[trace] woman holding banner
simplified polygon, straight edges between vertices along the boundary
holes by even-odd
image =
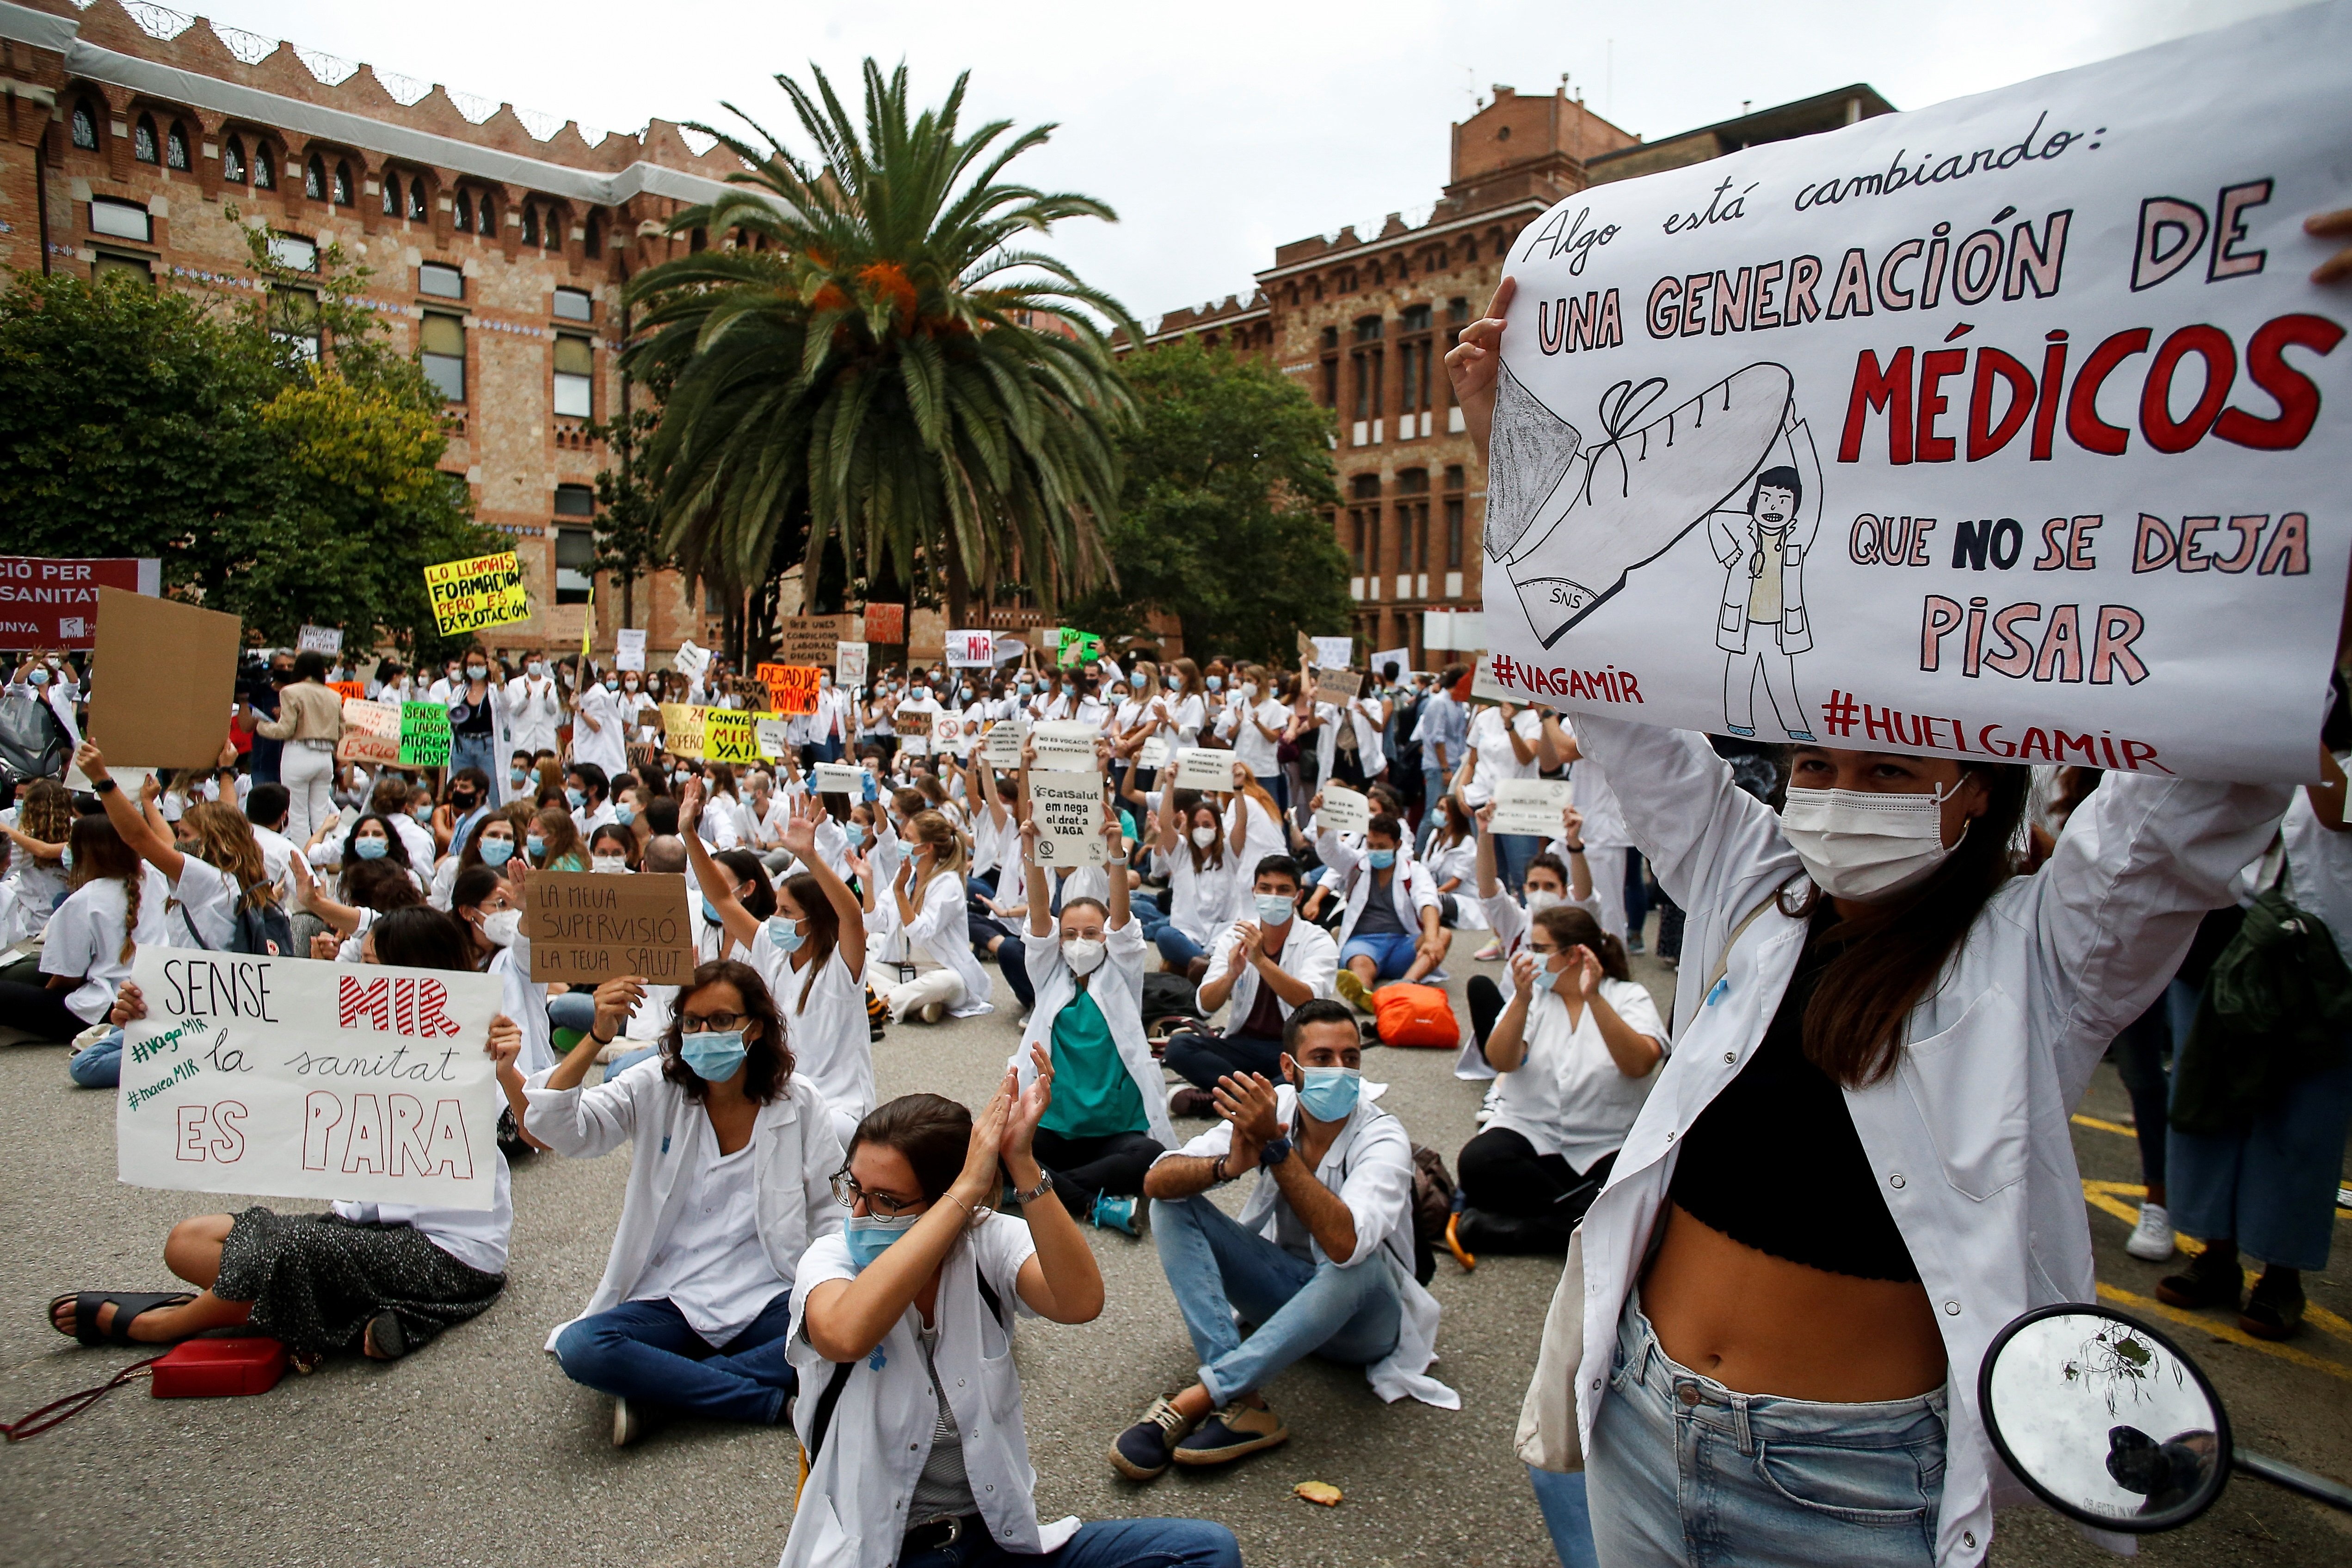
[[[327,653],[308,649],[296,656],[293,683],[280,692],[278,715],[276,718],[259,717],[248,704],[240,714],[241,726],[265,737],[285,743],[279,779],[289,793],[289,838],[307,841],[334,809],[331,797],[335,749],[341,732],[341,698],[325,683],[331,662]]]

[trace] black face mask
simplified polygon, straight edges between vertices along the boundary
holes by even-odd
[[[471,790],[457,790],[452,792],[451,799],[452,805],[461,810],[469,809],[474,803],[475,798]]]

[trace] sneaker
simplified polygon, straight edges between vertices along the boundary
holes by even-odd
[[[2162,1278],[2156,1290],[2158,1300],[2171,1306],[2192,1309],[2219,1306],[2235,1310],[2240,1304],[2242,1279],[2234,1246],[2220,1247],[2210,1243],[2191,1259],[2185,1271]]]
[[[1171,1445],[1192,1430],[1195,1424],[1182,1416],[1164,1398],[1156,1399],[1139,1422],[1120,1433],[1109,1448],[1108,1458],[1114,1469],[1128,1479],[1139,1482],[1156,1479],[1171,1463]]]
[[[1627,953],[1632,956],[1641,956],[1646,953],[1644,939],[1642,934],[1636,932],[1629,934],[1625,945]]]
[[[945,1002],[936,1000],[924,1004],[919,1010],[918,1016],[924,1024],[936,1024],[941,1021],[948,1010]]]
[[[1140,1229],[1138,1223],[1139,1200],[1135,1197],[1097,1194],[1091,1213],[1091,1223],[1097,1228],[1116,1229],[1133,1238],[1140,1238]]]
[[[1490,962],[1498,960],[1502,956],[1502,945],[1498,939],[1489,941],[1473,954],[1474,961],[1482,962]]]
[[[1174,1462],[1193,1467],[1221,1465],[1286,1441],[1291,1434],[1271,1407],[1254,1407],[1236,1402],[1217,1412],[1172,1449]]]
[[[631,1446],[643,1436],[644,1423],[641,1412],[626,1397],[615,1397],[613,1415],[611,1439],[615,1449]]]
[[[2175,1235],[2165,1206],[2144,1202],[2140,1207],[2138,1224],[2125,1247],[2130,1257],[2152,1262],[2168,1260],[2176,1251]]]
[[[1351,969],[1343,967],[1337,971],[1333,986],[1339,997],[1360,1011],[1370,1012],[1370,991],[1360,977]]]
[[[1214,1101],[1210,1092],[1187,1084],[1172,1090],[1169,1096],[1168,1112],[1171,1119],[1204,1117],[1213,1117],[1215,1113]]]
[[[2239,1315],[2239,1326],[2248,1333],[2267,1341],[2285,1340],[2299,1329],[2307,1304],[2295,1270],[2267,1269],[2257,1281]]]

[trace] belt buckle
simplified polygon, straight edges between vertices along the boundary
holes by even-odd
[[[943,1539],[925,1541],[919,1549],[925,1551],[938,1551],[958,1543],[963,1532],[964,1521],[961,1516],[942,1516],[914,1526],[908,1533],[909,1538],[944,1527],[946,1532]]]

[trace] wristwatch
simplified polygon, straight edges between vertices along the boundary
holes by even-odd
[[[1042,1167],[1040,1179],[1034,1187],[1026,1190],[1015,1189],[1013,1195],[1015,1201],[1024,1207],[1035,1203],[1054,1190],[1053,1179],[1049,1172],[1043,1172]]]
[[[1280,1164],[1289,1156],[1293,1149],[1292,1140],[1286,1135],[1279,1135],[1265,1143],[1260,1153],[1259,1163],[1261,1169],[1269,1169]]]

